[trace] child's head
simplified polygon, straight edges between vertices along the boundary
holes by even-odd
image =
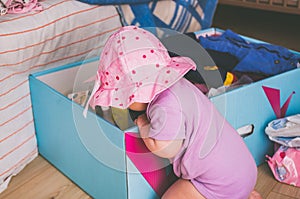
[[[190,58],[184,57],[170,57],[167,50],[156,36],[150,32],[135,26],[125,26],[109,37],[102,52],[97,73],[97,78],[94,90],[96,92],[92,94],[90,103],[92,107],[98,106],[111,106],[125,109],[134,102],[147,103],[151,101],[157,94],[168,88],[187,73],[191,69],[196,70],[196,65]]]

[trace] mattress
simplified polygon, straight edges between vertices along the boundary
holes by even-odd
[[[108,36],[121,27],[119,16],[114,6],[109,6],[91,5],[72,0],[45,0],[40,2],[43,8],[43,11],[36,11],[23,14],[7,14],[0,17],[0,193],[7,187],[9,182],[13,176],[17,174],[38,155],[38,150],[33,119],[28,79],[29,74],[61,65],[86,59],[100,55],[103,46]]]

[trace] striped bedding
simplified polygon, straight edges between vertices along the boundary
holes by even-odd
[[[19,172],[30,162],[37,156],[38,152],[33,120],[28,79],[30,73],[73,62],[95,56],[98,56],[108,36],[118,29],[121,25],[118,14],[114,6],[102,6],[90,5],[74,0],[44,0],[40,2],[43,7],[43,11],[39,12],[32,12],[24,14],[7,14],[0,17],[0,193],[6,188],[11,178]]]

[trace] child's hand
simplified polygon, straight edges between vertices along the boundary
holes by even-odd
[[[147,114],[143,114],[141,115],[134,121],[135,123],[138,127],[140,132],[140,136],[143,138],[148,138],[148,135],[150,127],[150,123],[146,115]]]
[[[173,158],[178,153],[182,146],[183,141],[182,139],[176,140],[156,140],[150,137],[149,136],[150,126],[150,122],[147,117],[146,114],[142,114],[135,120],[135,124],[138,126],[141,138],[142,138],[146,146],[151,152],[160,157],[167,158]]]
[[[143,114],[139,116],[138,117],[135,121],[134,121],[137,126],[140,127],[144,126],[150,123],[146,115],[147,114]]]

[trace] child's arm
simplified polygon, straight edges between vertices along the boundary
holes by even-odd
[[[135,122],[139,128],[140,134],[145,144],[150,151],[156,155],[160,157],[167,158],[173,158],[179,151],[182,145],[183,141],[182,139],[174,140],[166,140],[168,141],[162,140],[157,140],[148,137],[149,130],[150,128],[150,124],[146,116],[146,114],[143,114],[138,117]]]

